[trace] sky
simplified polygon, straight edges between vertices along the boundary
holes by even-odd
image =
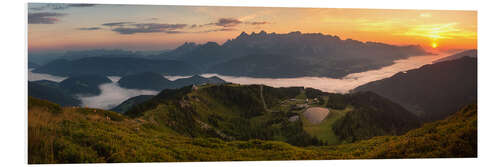
[[[297,31],[304,33],[320,33],[338,36],[342,39],[349,39],[380,42],[396,45],[419,45],[430,50],[477,49],[477,11],[437,10],[400,10],[366,9],[316,8],[217,7],[191,6],[143,5],[63,4],[29,3],[28,8],[28,51],[36,51],[77,50],[94,49],[155,50],[173,49],[186,42],[204,43],[212,40],[220,44],[239,35],[243,31],[249,33],[262,31],[280,33],[286,33]]]

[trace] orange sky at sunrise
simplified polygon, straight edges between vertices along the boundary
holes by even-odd
[[[343,39],[349,38],[362,41],[373,41],[399,45],[406,45],[415,44],[431,50],[434,46],[437,50],[460,49],[470,49],[477,48],[477,11],[421,10],[394,10],[315,8],[274,8],[252,7],[217,7],[175,6],[125,5],[99,5],[83,7],[69,7],[61,9],[49,4],[29,3],[28,45],[29,51],[62,50],[75,50],[105,48],[110,49],[143,50],[153,50],[172,49],[186,42],[203,43],[209,41],[214,41],[220,44],[239,35],[243,31],[249,33],[263,30],[267,32],[286,33],[299,30],[303,33],[319,33],[336,35]],[[109,26],[109,23],[124,23],[116,26]]]

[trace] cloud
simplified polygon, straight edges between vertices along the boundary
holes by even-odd
[[[201,33],[212,32],[227,31],[237,31],[237,29],[233,28],[217,28],[219,29],[214,29],[202,31],[200,31]]]
[[[132,24],[136,22],[111,22],[109,23],[105,23],[101,25],[104,26],[110,26],[108,27],[117,26],[123,26],[128,24]]]
[[[199,28],[203,27],[203,25],[193,24],[189,27],[192,28]]]
[[[99,30],[102,28],[100,27],[85,27],[81,28],[77,28],[77,30],[82,30],[86,31]]]
[[[258,22],[260,21],[255,21],[253,22],[245,22],[245,24],[256,25],[270,24],[268,23],[270,22],[262,21]]]
[[[98,5],[96,4],[69,4],[66,6],[71,7],[92,7]]]
[[[465,30],[458,27],[458,23],[449,23],[445,24],[432,24],[418,25],[411,28],[406,31],[401,33],[397,33],[397,35],[410,36],[415,36],[428,38],[435,39],[450,39],[461,38],[472,39],[477,38],[477,36],[476,32],[470,31]]]
[[[205,24],[206,25],[216,26],[227,27],[233,27],[237,26],[241,24],[256,25],[260,25],[269,24],[269,22],[265,21],[248,21],[244,22],[239,19],[231,18],[219,18],[217,22]],[[195,24],[191,26],[191,28],[195,28],[198,26]],[[200,25],[197,27],[201,27],[204,25]]]
[[[238,25],[242,23],[243,23],[243,22],[237,19],[231,18],[221,18],[215,23],[211,23],[209,24],[218,26],[227,27],[233,27]]]
[[[49,3],[51,4],[46,4],[41,6],[35,7],[29,7],[29,10],[39,11],[48,9],[51,10],[64,10],[70,8],[75,8],[88,7],[92,7],[98,5],[96,4],[73,4],[55,3]],[[35,5],[37,5],[36,3]]]
[[[29,7],[28,10],[31,11],[40,11],[45,9],[45,7],[43,6],[39,6],[41,7]]]
[[[120,27],[112,29],[112,30],[121,34],[125,34],[146,33],[155,33],[159,32],[172,33],[181,33],[181,31],[175,31],[187,27],[187,24],[168,24],[148,23],[142,23],[140,24],[129,24],[125,26],[127,27]]]
[[[181,31],[171,30],[168,30],[164,31],[165,33],[170,34],[175,34],[184,33],[188,33],[184,31]]]
[[[50,12],[41,12],[37,13],[29,13],[28,16],[28,24],[53,24],[59,21],[58,17],[62,17],[66,15],[67,14],[62,13]]]

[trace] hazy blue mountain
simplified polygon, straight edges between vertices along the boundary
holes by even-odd
[[[63,51],[28,51],[28,61],[40,65],[44,65],[52,61],[59,59],[64,56],[65,52]]]
[[[442,119],[456,111],[464,105],[477,102],[477,59],[465,56],[459,59],[441,62],[424,66],[420,68],[398,73],[389,78],[371,82],[353,89],[354,92],[367,91],[372,91],[393,101],[399,104],[427,121],[437,120]]]
[[[101,92],[99,85],[106,83],[111,83],[112,81],[108,78],[106,76],[98,75],[79,75],[81,76],[76,76],[70,77],[60,82],[59,84],[61,88],[74,95],[78,94],[89,95],[99,95]]]
[[[143,72],[145,73],[140,73],[126,76],[122,77],[118,82],[121,87],[133,89],[143,89],[156,90],[171,89],[175,89],[190,85],[215,84],[219,84],[226,83],[225,81],[215,76],[213,77],[207,78],[197,75],[187,78],[178,79],[173,81],[170,81],[160,74],[152,72]]]
[[[221,46],[215,42],[207,42],[206,44],[200,45],[199,45],[195,48],[189,48],[192,46],[186,46],[185,50],[186,50],[184,54],[179,54],[179,56],[177,56],[176,60],[180,60],[198,66],[203,70],[204,70],[215,64],[228,60],[232,58],[232,55],[229,55],[225,48]],[[173,51],[177,51],[177,48],[176,50]],[[181,46],[182,47],[185,45]]]
[[[144,72],[142,73],[134,74],[125,76],[121,78],[118,82],[118,83],[121,87],[133,89],[143,89],[156,90],[160,90],[173,87],[173,82],[167,79],[163,76],[160,74],[152,72]]]
[[[199,72],[199,70],[195,67],[183,62],[175,60],[154,60],[142,58],[122,57],[89,57],[76,60],[71,60],[59,59],[35,69],[33,72],[42,73],[46,73],[54,75],[63,76],[93,75],[122,76],[144,72],[153,71],[159,73],[167,73],[170,75],[191,75]]]
[[[446,61],[458,59],[466,56],[468,57],[477,58],[477,50],[475,49],[470,49],[472,50],[467,50],[456,54],[439,59],[434,61],[434,63]]]
[[[138,96],[132,97],[126,100],[117,106],[110,110],[113,111],[121,113],[124,113],[128,110],[133,106],[141,103],[150,99],[154,97],[153,95],[140,95]]]
[[[28,96],[36,97],[37,98],[47,100],[54,102],[63,106],[77,106],[81,104],[81,101],[75,98],[70,94],[64,90],[60,89],[60,88],[48,85],[44,85],[44,83],[48,83],[50,82],[40,81],[38,82],[28,82]]]
[[[63,57],[61,58],[69,60],[74,60],[91,57],[145,57],[141,54],[136,52],[123,50],[119,49],[109,50],[111,49],[96,49],[92,50],[82,50],[66,51]]]
[[[187,43],[172,51],[162,54],[166,58],[181,60],[199,67],[205,72],[213,72],[228,75],[237,75],[267,77],[285,77],[314,76],[341,77],[353,72],[359,72],[377,68],[392,64],[394,60],[405,58],[411,56],[427,54],[420,46],[397,46],[373,42],[363,42],[350,39],[343,40],[336,36],[326,35],[319,33],[309,33],[293,32],[285,34],[267,33],[262,31],[258,33],[248,34],[244,32],[237,37],[227,41],[221,45],[214,42],[209,42],[202,45],[196,45],[192,43]],[[271,69],[272,71],[268,73],[261,69]],[[301,69],[293,73],[288,71],[297,69]]]
[[[40,67],[40,65],[36,63],[29,61],[28,62],[28,66],[29,70],[31,68],[36,68]]]
[[[157,56],[152,56],[152,57],[160,59],[179,59],[182,55],[187,54],[191,52],[199,46],[196,43],[192,42],[185,42],[184,44],[180,46],[173,50],[161,53]]]

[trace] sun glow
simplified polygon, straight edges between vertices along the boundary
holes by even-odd
[[[431,46],[433,47],[431,48],[437,48],[438,44],[436,42],[432,42]]]

